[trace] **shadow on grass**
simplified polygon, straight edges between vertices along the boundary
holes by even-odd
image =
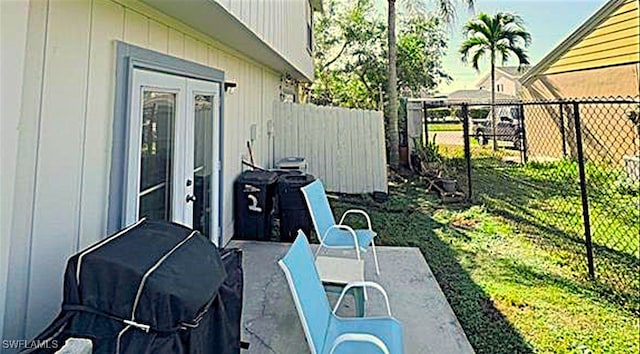
[[[456,252],[452,250],[448,244],[441,239],[432,231],[426,231],[426,241],[416,242],[411,246],[419,247],[427,260],[440,286],[452,307],[469,338],[472,345],[477,353],[533,353],[533,348],[511,324],[508,320],[496,307],[493,301],[485,291],[471,279],[469,275],[456,259]],[[436,228],[445,226],[431,220]],[[461,238],[465,234],[458,233]]]
[[[434,220],[431,216],[438,201],[419,187],[418,183],[410,182],[390,189],[390,200],[383,204],[377,204],[367,197],[351,196],[342,196],[331,201],[335,214],[339,215],[349,208],[360,207],[368,210],[379,235],[377,243],[381,245],[417,247],[421,250],[475,351],[479,353],[534,353],[533,348],[497,308],[487,293],[475,283],[469,274],[458,261],[459,253],[445,240],[438,236],[436,230],[446,228],[454,238],[464,239],[468,236]],[[364,227],[354,219],[353,226]]]
[[[542,247],[561,251],[573,258],[572,268],[578,271],[570,281],[578,280],[583,288],[596,292],[605,300],[621,305],[636,314],[640,313],[640,302],[638,298],[640,287],[637,276],[640,272],[640,261],[636,255],[603,245],[595,239],[593,243],[596,280],[590,282],[587,272],[586,248],[583,236],[583,224],[578,182],[572,180],[570,171],[553,176],[554,180],[550,181],[548,176],[526,176],[495,159],[486,158],[474,160],[475,165],[473,170],[474,202],[485,205],[494,213],[514,223],[520,229],[525,231],[532,241]],[[540,201],[558,200],[559,205],[549,207]]]

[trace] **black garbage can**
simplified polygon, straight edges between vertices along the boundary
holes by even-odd
[[[234,184],[234,219],[235,235],[238,239],[269,241],[271,237],[272,212],[274,205],[274,200],[276,193],[276,187],[278,179],[278,173],[267,171],[244,171],[236,180]]]
[[[284,241],[289,242],[294,240],[299,229],[302,229],[308,236],[312,229],[312,221],[301,188],[311,183],[316,179],[312,175],[290,174],[286,174],[279,177],[278,182],[278,204],[280,224],[280,241]]]

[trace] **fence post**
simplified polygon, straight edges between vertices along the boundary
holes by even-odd
[[[429,141],[428,130],[428,119],[427,112],[428,106],[426,101],[423,101],[423,124],[424,140],[420,143],[422,143],[422,147],[425,147]]]
[[[466,103],[461,106],[461,113],[463,121],[463,128],[464,148],[464,152],[467,170],[468,190],[467,198],[471,201],[472,193],[472,183],[471,176],[472,178],[471,163],[470,141],[469,126],[468,106]]]
[[[522,134],[521,141],[522,147],[521,151],[522,154],[521,159],[524,163],[525,165],[528,161],[528,156],[527,152],[528,148],[526,133],[526,128],[524,112],[524,105],[520,103],[519,108],[520,117],[521,119],[522,129],[521,136]]]
[[[585,161],[582,140],[581,127],[581,123],[579,111],[579,104],[576,102],[573,103],[574,119],[574,124],[576,131],[576,137],[577,153],[580,181],[583,214],[585,237],[585,242],[587,255],[588,269],[589,275],[591,279],[595,278],[593,255],[593,249],[591,235],[590,221],[588,200],[585,167]]]
[[[562,103],[561,102],[559,106],[560,110],[560,127],[562,138],[563,157],[567,158],[566,141],[566,136],[564,120],[564,108]]]

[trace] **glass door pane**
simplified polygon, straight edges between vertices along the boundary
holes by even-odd
[[[214,100],[212,95],[194,95],[194,102],[194,142],[193,146],[194,152],[193,170],[194,182],[194,189],[193,191],[195,198],[193,206],[193,228],[199,231],[208,238],[210,237],[212,211],[212,175],[214,171],[213,160],[214,162],[212,145],[213,141],[213,110]]]
[[[171,221],[172,197],[172,173],[173,166],[176,106],[176,94],[172,93],[144,90],[142,100],[142,121],[141,152],[139,202],[139,216],[154,220],[164,220]]]

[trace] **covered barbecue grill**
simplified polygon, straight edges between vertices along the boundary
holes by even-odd
[[[208,240],[198,232],[174,223],[142,220],[136,224],[90,247],[69,259],[64,278],[64,298],[61,313],[35,340],[54,340],[62,344],[69,336],[92,339],[94,353],[240,353],[240,320],[242,304],[242,272],[241,251],[234,249],[220,251]]]

